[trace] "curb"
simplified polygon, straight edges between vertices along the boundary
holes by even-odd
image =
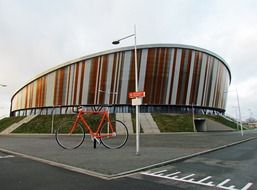
[[[163,166],[174,163],[179,162],[195,157],[205,154],[209,153],[229,147],[246,142],[256,139],[257,139],[257,137],[253,137],[246,139],[232,143],[218,147],[211,149],[203,151],[196,153],[194,153],[190,155],[184,156],[170,160],[162,162],[144,167],[133,170],[112,175],[110,175],[108,176],[112,179],[116,179],[128,176],[142,171],[149,170],[154,168]]]
[[[41,163],[47,164],[52,166],[64,169],[75,172],[88,175],[91,176],[103,179],[108,180],[110,179],[109,175],[106,175],[92,171],[80,168],[77,167],[64,164],[53,161],[48,160],[40,158],[33,156],[28,155],[21,153],[0,148],[0,151],[8,154],[12,154],[15,155],[32,160],[37,161]]]
[[[221,146],[207,150],[195,153],[170,160],[151,165],[120,173],[111,175],[107,175],[84,169],[73,166],[68,165],[40,158],[33,156],[28,155],[21,153],[0,148],[0,151],[5,153],[17,155],[22,157],[25,158],[40,162],[46,164],[56,167],[79,173],[84,174],[102,179],[107,180],[112,180],[129,176],[142,171],[149,170],[154,168],[163,166],[174,163],[179,162],[195,157],[205,154],[209,153],[239,144],[250,141],[256,139],[257,139],[257,137],[251,137],[246,139]]]

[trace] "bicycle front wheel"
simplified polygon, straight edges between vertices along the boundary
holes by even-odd
[[[70,133],[72,126],[73,128],[74,122],[75,121],[64,121],[58,128],[56,131],[55,136],[57,142],[62,148],[67,149],[74,149],[80,146],[83,142],[85,138],[85,132],[83,126],[79,123],[76,124],[75,129],[72,133]]]
[[[123,146],[124,146],[128,139],[128,130],[124,123],[118,120],[114,120],[116,121],[112,121],[111,123],[107,122],[104,124],[100,132],[100,136],[101,136],[100,140],[103,145],[108,148],[113,149],[117,149],[122,147]],[[113,131],[111,129],[110,125],[112,125]]]

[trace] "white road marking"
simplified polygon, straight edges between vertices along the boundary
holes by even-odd
[[[205,181],[213,177],[211,176],[207,176],[209,177],[204,178],[199,181],[200,183]]]
[[[11,158],[15,156],[12,155],[8,155],[4,156],[0,156],[0,159]]]
[[[182,172],[177,172],[170,174],[166,175],[166,177],[169,177],[180,173]]]
[[[244,186],[241,190],[247,190],[254,184],[252,183],[248,183],[248,184]]]
[[[230,190],[248,190],[253,184],[254,183],[250,183],[246,184],[243,188],[236,189],[235,185],[228,186],[224,186],[232,179],[227,179],[216,185],[211,181],[207,181],[212,178],[212,176],[208,176],[200,180],[196,180],[193,178],[189,178],[196,175],[195,174],[191,174],[183,177],[180,177],[176,174],[180,174],[182,172],[178,171],[177,172],[165,175],[162,174],[165,172],[167,172],[167,170],[161,170],[163,171],[151,172],[141,172],[142,175],[145,175],[155,177],[162,178],[166,179],[179,181],[189,183],[206,186],[213,187],[217,187],[221,189]]]
[[[184,180],[195,175],[196,174],[193,174],[186,176],[180,179],[183,180]],[[195,180],[193,178],[189,180]]]
[[[159,174],[157,175],[159,175],[167,171],[168,170],[164,170],[156,172],[152,173],[155,175]]]

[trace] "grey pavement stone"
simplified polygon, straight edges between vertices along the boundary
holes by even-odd
[[[87,135],[85,142],[78,148],[74,150],[67,150],[63,149],[57,144],[53,135],[0,135],[0,148],[21,153],[56,162],[73,166],[107,175],[112,175],[144,167],[184,156],[214,148],[253,137],[257,137],[256,131],[252,131],[250,132],[245,132],[244,137],[238,132],[223,132],[201,133],[183,133],[161,134],[144,134],[140,135],[140,156],[135,155],[136,149],[135,135],[130,135],[128,142],[123,148],[113,150],[105,148],[101,145],[97,145],[97,149],[93,149],[93,143]]]

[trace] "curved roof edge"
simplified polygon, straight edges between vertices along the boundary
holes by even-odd
[[[41,77],[47,74],[64,67],[75,63],[86,59],[91,59],[91,58],[104,55],[118,52],[123,51],[132,50],[136,47],[132,46],[128,46],[126,47],[116,48],[114,49],[103,51],[95,53],[85,56],[68,61],[64,63],[51,68],[37,75],[20,88],[14,94],[11,99],[12,100],[15,95],[22,89],[27,85],[31,83]],[[201,48],[196,46],[180,44],[169,44],[163,43],[165,44],[159,43],[161,44],[153,44],[137,45],[137,49],[162,48],[173,48],[190,49],[200,51],[206,53],[215,57],[221,61],[227,69],[228,71],[230,80],[229,83],[231,83],[231,73],[229,65],[227,63],[222,57],[215,53],[206,49]]]

